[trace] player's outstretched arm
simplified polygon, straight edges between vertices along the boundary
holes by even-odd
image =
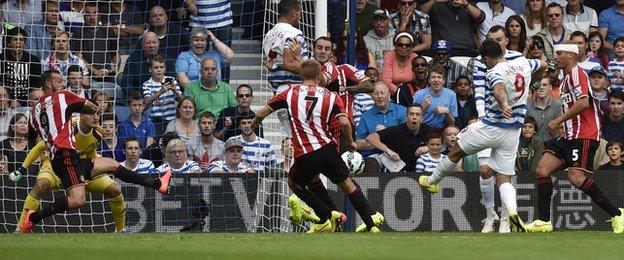
[[[369,81],[371,80],[367,79],[355,86],[350,86],[346,87],[347,91],[352,94],[363,93],[369,93],[373,92],[374,88],[374,85]]]
[[[511,108],[508,103],[507,100],[507,96],[505,91],[505,87],[504,83],[499,82],[494,85],[493,90],[493,94],[496,100],[502,109],[504,118],[510,118],[511,116]]]
[[[564,122],[579,115],[583,110],[587,109],[590,105],[588,96],[581,96],[568,111],[554,119],[550,122],[548,124],[549,131],[552,131],[556,129]]]
[[[79,111],[80,113],[91,114],[96,113],[99,109],[99,107],[94,103],[88,100],[86,101],[85,101],[84,105],[81,111]]]
[[[46,145],[43,141],[39,141],[29,152],[19,168],[15,171],[10,174],[10,179],[15,182],[19,181],[22,177],[23,175],[27,173],[27,169],[31,166],[33,162],[43,154],[46,149]]]
[[[346,114],[341,113],[337,115],[337,117],[340,123],[342,131],[342,133],[346,140],[347,149],[351,151],[355,151],[357,148],[357,146],[353,139],[351,124],[350,120],[347,118]]]
[[[272,108],[268,106],[265,106],[263,107],[254,114],[256,115],[252,122],[252,129],[254,129],[258,126],[259,126],[263,119],[269,115],[273,112],[273,109]]]

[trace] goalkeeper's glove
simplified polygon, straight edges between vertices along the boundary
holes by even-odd
[[[17,182],[23,177],[23,173],[26,173],[27,170],[22,166],[21,165],[18,169],[13,172],[9,174],[9,179],[14,182]]]

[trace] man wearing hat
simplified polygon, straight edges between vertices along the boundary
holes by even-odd
[[[235,139],[231,138],[226,141],[224,145],[225,149],[223,157],[223,160],[215,161],[209,164],[207,172],[212,173],[240,173],[247,172],[252,173],[253,169],[248,165],[242,161],[242,155],[243,147],[242,143],[240,139]]]
[[[609,114],[609,93],[610,81],[607,75],[606,69],[599,65],[592,68],[588,73],[590,79],[590,83],[592,91],[592,97],[598,105],[600,117],[604,115]]]
[[[386,10],[379,9],[374,12],[372,19],[372,28],[363,38],[368,49],[374,55],[377,68],[383,68],[383,60],[386,53],[394,49],[393,41],[395,34],[395,30],[389,26],[390,23],[389,14]]]
[[[598,109],[592,100],[588,77],[584,70],[578,66],[578,46],[573,42],[567,41],[563,44],[554,45],[555,59],[565,75],[561,85],[561,97],[563,114],[548,123],[547,127],[549,131],[555,131],[563,126],[562,137],[545,143],[545,151],[536,168],[538,197],[538,219],[526,226],[528,232],[553,232],[553,226],[551,220],[550,208],[553,190],[553,184],[551,176],[556,172],[567,169],[567,177],[570,183],[585,193],[602,209],[609,215],[614,233],[624,233],[624,217],[621,210],[610,201],[591,179],[586,177],[586,173],[593,173],[593,159],[601,136]]]
[[[407,31],[412,33],[416,36],[415,43],[416,43],[413,49],[414,52],[429,51],[432,42],[431,33],[431,25],[429,16],[425,13],[416,9],[417,4],[415,0],[401,0],[399,3],[399,8],[391,20],[391,24],[396,31],[400,32]]]
[[[450,59],[450,53],[452,49],[450,43],[445,40],[439,40],[433,43],[432,49],[433,59],[428,63],[429,68],[438,66],[444,69],[446,78],[445,76],[446,87],[453,90],[455,85],[455,80],[461,75],[467,76],[468,74],[466,67]]]

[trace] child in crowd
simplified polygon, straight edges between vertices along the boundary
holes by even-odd
[[[374,84],[375,83],[379,81],[379,72],[376,68],[372,67],[368,67],[365,71],[365,76],[369,78],[370,82]]]
[[[169,76],[165,76],[166,72],[165,61],[163,57],[157,54],[151,61],[150,68],[151,78],[142,84],[142,91],[145,98],[145,108],[151,108],[151,111],[148,116],[155,126],[157,135],[162,135],[164,129],[168,122],[174,120],[176,117],[176,113],[177,101],[183,98],[181,90],[175,78]]]
[[[621,142],[615,141],[609,141],[606,147],[606,150],[610,160],[610,162],[600,166],[597,171],[620,171],[624,170],[624,165],[622,162],[622,153],[623,147]]]
[[[457,136],[459,132],[459,128],[455,125],[451,125],[451,126],[446,127],[443,132],[443,144],[441,149],[441,153],[445,155],[449,154],[448,153],[455,144],[457,139]]]
[[[613,48],[615,55],[614,59],[609,63],[609,71],[611,82],[611,91],[616,89],[620,89],[620,90],[624,89],[624,37],[620,37],[615,40],[613,44]]]
[[[536,121],[533,117],[527,116],[525,120],[524,124],[521,130],[520,140],[517,154],[516,163],[516,167],[515,167],[517,171],[535,171],[536,167],[542,156],[542,153],[544,149],[544,145],[542,139],[537,135],[538,127]]]
[[[417,160],[415,171],[417,173],[421,173],[426,172],[430,173],[434,171],[438,164],[444,156],[441,152],[442,142],[442,138],[438,133],[433,132],[428,135],[427,140],[427,147],[429,148],[429,152],[422,155]]]

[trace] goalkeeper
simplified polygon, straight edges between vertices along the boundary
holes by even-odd
[[[26,173],[26,169],[40,156],[43,155],[40,170],[37,176],[36,182],[34,187],[27,196],[17,226],[16,232],[17,234],[24,221],[26,214],[30,209],[35,210],[39,207],[42,196],[48,191],[58,191],[62,186],[60,178],[53,172],[49,157],[45,152],[46,148],[45,142],[40,140],[34,148],[30,151],[19,169],[11,173],[11,178],[15,183],[21,179],[22,173]],[[115,232],[125,232],[125,201],[119,184],[113,180],[106,174],[101,174],[86,182],[86,191],[93,193],[105,194],[109,199],[111,211],[115,224]],[[73,121],[74,133],[78,151],[81,159],[94,158],[99,156],[96,152],[102,137],[102,130],[98,123],[99,116],[96,114],[81,114],[79,122]]]

